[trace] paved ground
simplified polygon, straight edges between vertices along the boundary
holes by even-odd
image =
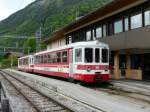
[[[28,73],[24,73],[17,71],[12,71],[18,73],[24,76],[27,76],[31,78],[45,82],[51,85],[56,87],[58,92],[62,93],[63,94],[67,95],[71,97],[79,100],[83,102],[87,103],[96,107],[104,110],[107,112],[150,112],[150,104],[149,102],[145,102],[141,100],[136,99],[123,96],[111,94],[101,91],[95,91],[92,89],[75,84],[60,80],[49,78],[44,77],[35,75],[32,75]]]
[[[131,80],[122,80],[118,81],[112,80],[111,82],[115,87],[120,88],[123,90],[132,92],[136,93],[140,93],[141,94],[150,96],[150,82],[139,81]]]

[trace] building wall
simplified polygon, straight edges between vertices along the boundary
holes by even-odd
[[[150,1],[145,2],[137,6],[135,6],[117,14],[111,16],[98,21],[72,32],[70,32],[65,35],[67,44],[69,44],[69,38],[72,38],[72,43],[80,41],[93,40],[94,40],[96,36],[96,38],[103,38],[111,36],[121,34],[119,33],[124,32],[125,35],[129,31],[142,27],[146,27],[150,25],[149,14],[150,16]],[[139,22],[141,25],[137,27],[133,25],[138,25],[137,20],[138,22],[139,17],[138,16],[140,15],[141,19]],[[149,21],[148,25],[146,22],[146,21]],[[101,30],[97,30],[100,28],[101,28]],[[121,26],[118,25],[122,24],[121,25]],[[133,17],[135,16],[136,18]],[[118,31],[115,30],[117,29]],[[88,39],[87,37],[88,34]],[[148,10],[149,12],[147,12]],[[146,20],[145,19],[146,17]],[[119,23],[120,22],[122,23]]]
[[[61,38],[52,42],[47,45],[47,50],[56,48],[66,45],[66,41],[65,38]]]
[[[149,49],[150,47],[150,26],[146,26],[148,27],[144,27],[128,31],[123,33],[119,33],[115,35],[102,38],[99,40],[106,43],[109,44],[111,50],[115,50],[128,49]]]

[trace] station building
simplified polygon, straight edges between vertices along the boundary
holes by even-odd
[[[93,12],[86,15],[78,20],[76,20],[72,23],[65,27],[54,33],[55,34],[44,42],[47,44],[47,49],[50,49],[62,46],[64,45],[81,41],[89,41],[97,39],[110,45],[110,56],[111,74],[111,78],[116,79],[125,79],[146,80],[150,80],[150,0],[114,0]]]

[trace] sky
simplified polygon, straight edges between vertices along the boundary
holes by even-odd
[[[32,2],[36,0],[0,0],[0,21],[6,18],[10,15],[14,13],[23,8]]]

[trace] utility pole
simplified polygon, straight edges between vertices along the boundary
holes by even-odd
[[[36,34],[36,52],[40,51],[41,49],[41,43],[42,31],[42,27],[40,27],[38,31],[37,29],[35,36]]]
[[[76,20],[78,20],[79,14],[79,8],[77,6],[76,11]]]

